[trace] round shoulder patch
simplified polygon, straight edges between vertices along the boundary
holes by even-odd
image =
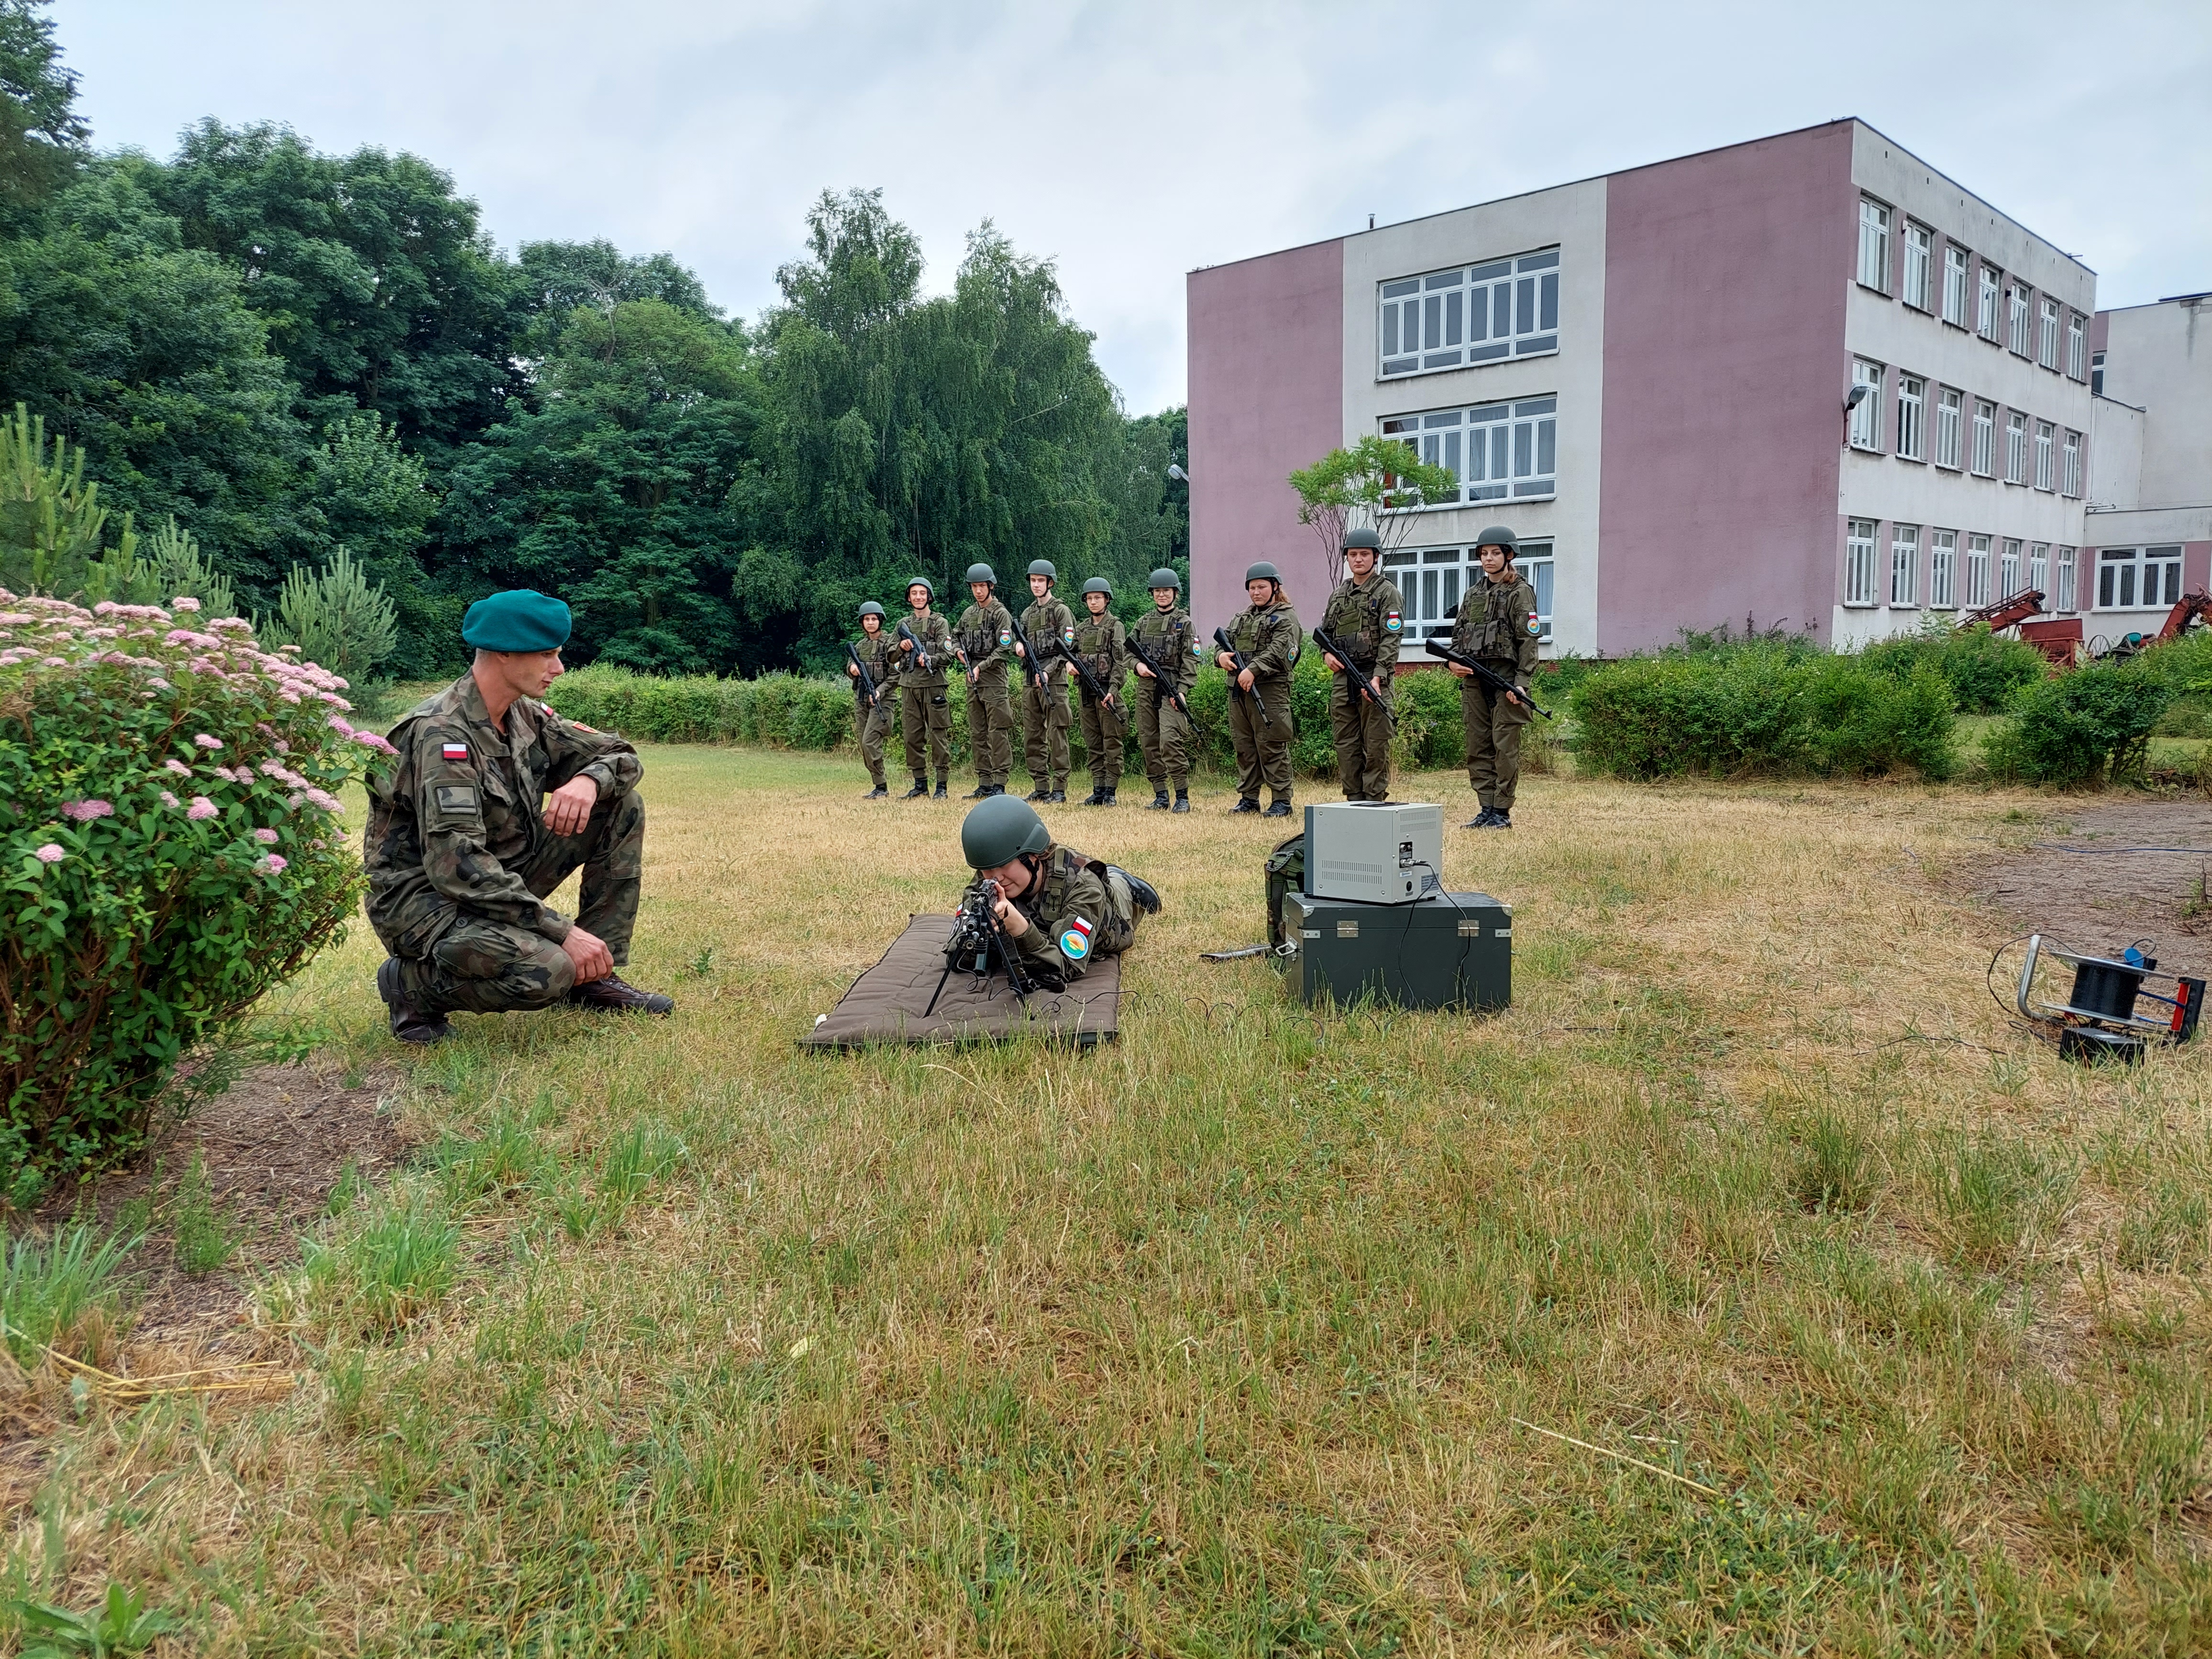
[[[1396,633],[1401,631],[1403,624],[1401,613],[1395,610],[1386,611],[1383,618],[1383,626],[1387,632]]]
[[[1531,637],[1540,637],[1542,631],[1542,625],[1538,613],[1532,611],[1528,614],[1526,623],[1526,630]]]
[[[1058,942],[1062,953],[1072,960],[1081,960],[1087,956],[1091,945],[1086,934],[1079,927],[1071,927],[1062,933]]]

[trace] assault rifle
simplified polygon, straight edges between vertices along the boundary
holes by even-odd
[[[1133,658],[1150,672],[1153,681],[1155,706],[1164,697],[1188,719],[1191,715],[1185,693],[1175,687],[1173,678],[1151,655],[1141,644],[1133,629],[1127,635],[1127,644]]]
[[[1047,689],[1048,685],[1048,667],[1039,659],[1037,653],[1028,640],[1018,617],[1012,619],[1012,629],[1014,643],[1019,647],[1025,669],[1039,689]]]
[[[994,907],[1001,892],[996,882],[981,878],[964,890],[952,933],[945,947],[947,966],[924,1012],[925,1019],[931,1014],[955,970],[973,972],[979,989],[995,970],[1003,970],[1017,998],[1025,1006],[1039,983],[1024,970],[996,916]]]
[[[1243,653],[1231,644],[1224,628],[1217,628],[1212,637],[1220,651],[1230,655],[1234,662],[1236,674],[1246,672],[1249,665]],[[1264,726],[1270,723],[1266,706],[1257,690],[1256,684],[1248,690],[1235,684],[1232,673],[1232,689],[1249,700],[1260,723]]]
[[[1536,704],[1529,694],[1518,689],[1509,680],[1473,657],[1452,648],[1435,638],[1425,641],[1425,649],[1431,655],[1468,669],[1484,690],[1486,702],[1493,693],[1500,693],[1527,706],[1538,714],[1551,718],[1551,712]]]
[[[845,647],[852,665],[856,672],[858,683],[863,701],[872,708],[880,699],[883,691],[877,684],[852,643],[848,641]]]
[[[1054,635],[1051,641],[1056,653],[1068,662],[1091,700],[1109,708],[1118,707],[1115,696],[1102,686],[1065,640]]]
[[[1395,732],[1395,715],[1369,677],[1358,669],[1346,647],[1326,628],[1316,628],[1312,635],[1315,644],[1326,653],[1334,657],[1352,682],[1355,690],[1382,712],[1389,727]]]
[[[917,664],[924,672],[933,672],[928,650],[912,631],[908,621],[902,619],[896,627],[895,636],[910,641],[913,645]]]

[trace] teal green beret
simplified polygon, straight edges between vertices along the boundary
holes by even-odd
[[[524,589],[498,592],[472,604],[465,614],[461,631],[464,642],[477,648],[498,652],[531,653],[557,649],[566,643],[572,632],[571,612],[565,602],[534,590]]]

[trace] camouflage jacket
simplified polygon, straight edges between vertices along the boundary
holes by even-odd
[[[1071,649],[1104,693],[1115,696],[1118,701],[1131,661],[1126,648],[1126,627],[1110,611],[1101,616],[1092,617],[1087,609],[1076,618]],[[1079,695],[1089,702],[1090,692],[1079,690]]]
[[[1490,664],[1513,663],[1512,678],[1525,690],[1538,664],[1540,625],[1534,588],[1517,574],[1504,581],[1494,582],[1486,574],[1477,576],[1462,599],[1455,619],[1453,647]]]
[[[1048,682],[1062,687],[1072,674],[1066,664],[1046,641],[1048,636],[1070,641],[1076,623],[1073,611],[1049,591],[1044,599],[1034,601],[1019,618],[1024,635],[1048,665]]]
[[[1170,678],[1164,683],[1139,679],[1146,690],[1157,690],[1163,695],[1173,690],[1188,691],[1197,680],[1200,664],[1196,653],[1199,647],[1194,625],[1188,611],[1179,605],[1163,612],[1156,607],[1140,618],[1132,633],[1150,657]]]
[[[1014,902],[1030,927],[1013,945],[1024,966],[1042,968],[1071,981],[1083,974],[1095,957],[1121,953],[1133,940],[1133,925],[1115,903],[1105,878],[1105,866],[1066,847],[1054,846],[1042,861],[1042,881]]]
[[[951,629],[941,616],[933,611],[917,621],[911,612],[890,623],[893,637],[890,649],[901,662],[897,683],[905,689],[942,689],[947,683],[948,665],[954,664]],[[895,631],[901,625],[907,626],[921,642],[921,652],[901,652]],[[920,662],[922,651],[928,653],[929,665],[926,670]]]
[[[1320,626],[1344,646],[1352,665],[1379,682],[1385,690],[1398,658],[1404,623],[1404,601],[1398,587],[1386,576],[1376,571],[1364,586],[1347,577],[1331,594]]]
[[[1290,674],[1301,652],[1304,636],[1302,624],[1286,599],[1279,598],[1270,605],[1249,607],[1230,623],[1225,631],[1235,649],[1243,654],[1257,683],[1279,682]]]
[[[994,597],[981,603],[970,605],[963,612],[953,636],[966,661],[967,666],[980,684],[1004,680],[1007,665],[1018,661],[1012,651],[1012,613]]]
[[[853,648],[879,692],[888,688],[895,679],[899,655],[893,643],[893,637],[888,629],[881,629],[871,636],[864,629],[860,638],[853,642]],[[857,696],[862,695],[858,678],[854,676],[854,687]]]
[[[544,795],[582,775],[596,782],[601,804],[618,799],[637,787],[642,764],[629,741],[567,722],[543,703],[519,698],[507,712],[505,733],[494,724],[472,677],[465,674],[446,690],[416,706],[389,733],[398,757],[373,781],[364,857],[369,880],[368,919],[381,940],[394,955],[421,958],[463,913],[525,929],[559,943],[572,924],[531,892],[514,870],[550,832],[540,818]]]

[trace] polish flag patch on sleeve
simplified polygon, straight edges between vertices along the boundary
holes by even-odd
[[[441,759],[450,763],[466,763],[470,757],[469,750],[465,743],[445,742],[441,748]]]

